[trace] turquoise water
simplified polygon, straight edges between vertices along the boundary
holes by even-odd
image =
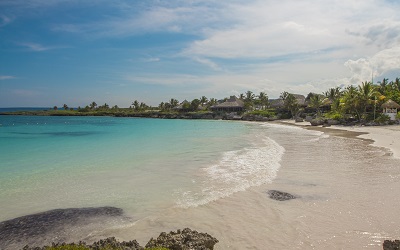
[[[262,184],[274,178],[283,149],[263,134],[262,128],[258,125],[238,122],[195,120],[174,120],[98,117],[51,117],[29,116],[0,116],[0,201],[1,220],[56,208],[96,206],[114,206],[123,208],[126,212],[140,218],[173,206],[189,207],[201,205],[255,185]]]

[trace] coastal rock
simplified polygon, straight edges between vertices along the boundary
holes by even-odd
[[[324,124],[324,120],[322,119],[312,119],[310,122],[312,126],[316,126],[323,125]]]
[[[304,121],[303,118],[300,117],[296,117],[295,120],[295,122],[303,122]]]
[[[298,197],[289,193],[284,192],[276,190],[270,190],[267,192],[270,198],[279,201],[283,201],[293,199],[299,198]]]
[[[186,228],[175,232],[172,231],[168,234],[164,232],[160,234],[158,238],[156,239],[151,238],[149,242],[146,244],[146,248],[163,247],[173,250],[211,250],[215,247],[213,246],[219,241],[213,237],[206,233],[199,233],[196,231]]]
[[[400,250],[400,240],[392,240],[394,241],[389,240],[385,240],[383,244],[383,250]]]
[[[58,249],[71,249],[71,247],[77,247],[72,249],[87,249],[100,250],[107,249],[112,250],[110,249],[137,250],[143,250],[145,249],[141,246],[139,244],[136,240],[125,242],[126,241],[121,242],[117,241],[114,236],[109,238],[105,239],[95,242],[91,245],[88,245],[84,242],[65,244],[67,243],[53,243],[52,246],[34,247],[25,246],[22,250],[45,250],[51,247]]]
[[[108,217],[115,217],[123,215],[123,210],[115,207],[101,207],[91,208],[79,208],[57,209],[35,214],[20,217],[6,221],[0,222],[0,249],[7,248],[20,242],[24,242],[32,244],[39,242],[44,239],[62,239],[62,234],[66,232],[66,228],[75,226],[95,219],[102,220]]]
[[[337,120],[332,119],[328,119],[327,122],[328,125],[337,125],[341,123]]]

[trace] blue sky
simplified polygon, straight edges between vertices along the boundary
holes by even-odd
[[[84,106],[93,101],[126,107],[136,99],[151,105],[156,105],[171,98],[191,100],[203,96],[221,98],[251,90],[256,93],[264,90],[271,98],[275,98],[283,91],[304,94],[311,92],[321,93],[330,87],[358,84],[373,77],[377,80],[386,77],[392,79],[400,75],[400,7],[399,1],[369,0],[335,0],[331,1],[291,0],[274,1],[270,0],[222,1],[173,0],[169,1],[148,0],[144,1],[66,0],[1,0],[0,8],[0,107],[33,106],[60,106],[65,103],[71,106]]]

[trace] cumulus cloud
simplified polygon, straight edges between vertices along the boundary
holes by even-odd
[[[369,81],[373,77],[378,77],[382,76],[387,72],[396,70],[400,72],[400,46],[399,46],[388,49],[385,49],[377,53],[370,57],[364,58],[360,58],[356,60],[348,60],[344,65],[350,69],[351,75],[350,82],[353,84],[358,84],[363,81]]]

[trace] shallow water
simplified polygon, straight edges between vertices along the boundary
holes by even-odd
[[[2,126],[0,130],[1,165],[0,200],[1,220],[56,208],[99,206],[113,206],[123,208],[128,219],[109,222],[106,227],[86,227],[80,231],[69,230],[70,241],[85,240],[89,242],[111,236],[126,240],[137,239],[142,245],[162,231],[169,231],[187,227],[209,233],[219,239],[215,249],[380,249],[384,238],[398,238],[400,234],[398,212],[400,199],[397,194],[400,189],[400,164],[383,149],[372,147],[362,140],[327,135],[320,132],[282,125],[239,122],[168,120],[109,118],[16,117],[17,121],[6,121],[0,116]],[[281,202],[269,199],[266,192],[271,189],[286,191],[302,198]]]

